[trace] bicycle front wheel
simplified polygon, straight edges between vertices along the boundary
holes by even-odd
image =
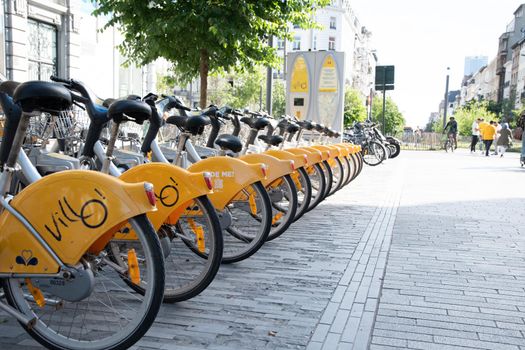
[[[158,238],[147,217],[144,214],[128,219],[138,239],[128,241],[126,253],[112,258],[124,261],[125,269],[111,261],[106,249],[97,255],[85,254],[82,263],[85,275],[90,275],[93,288],[91,293],[78,301],[73,301],[83,289],[69,283],[62,279],[54,279],[55,283],[39,278],[8,278],[4,280],[4,290],[8,303],[36,323],[32,326],[22,325],[32,337],[47,348],[65,350],[73,349],[78,350],[127,349],[140,339],[153,323],[162,302],[164,287],[164,264]],[[129,283],[138,284],[144,288],[143,295],[129,288]],[[43,285],[54,286],[48,289]]]
[[[312,198],[312,185],[311,180],[308,173],[305,168],[301,167],[293,174],[294,178],[294,182],[296,186],[298,195],[298,208],[295,216],[294,221],[296,221],[300,218],[307,212],[311,202]]]
[[[383,162],[386,156],[386,152],[384,146],[379,143],[380,142],[375,141],[371,141],[364,145],[362,150],[363,160],[365,163],[371,166],[376,166]]]

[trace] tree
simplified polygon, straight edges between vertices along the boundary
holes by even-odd
[[[232,68],[238,71],[251,70],[258,64],[275,67],[280,63],[275,48],[269,46],[267,40],[270,36],[292,39],[288,29],[290,23],[299,25],[303,28],[314,26],[312,12],[329,4],[329,0],[226,0],[220,1],[204,0],[182,1],[148,0],[93,0],[98,4],[94,15],[109,15],[110,19],[105,27],[116,26],[123,32],[124,40],[119,49],[126,56],[128,61],[143,65],[162,57],[172,63],[176,72],[186,82],[200,75],[200,106],[204,108],[207,103],[207,86],[209,73],[229,72]]]
[[[454,112],[454,116],[458,124],[458,133],[461,135],[468,136],[472,134],[472,125],[475,119],[479,118],[483,118],[486,120],[493,120],[498,119],[496,114],[489,110],[489,102],[485,100],[478,101],[476,100],[472,100],[467,102],[463,107],[457,108]]]
[[[282,80],[276,80],[273,82],[272,95],[272,103],[273,109],[272,113],[274,117],[279,117],[285,114],[286,102],[286,91],[285,82]]]
[[[358,90],[348,87],[345,89],[344,104],[344,127],[352,126],[354,122],[361,122],[367,119],[367,111],[360,94]]]
[[[399,110],[397,105],[390,97],[386,97],[385,120],[385,132],[388,134],[394,134],[402,131],[405,124],[405,120],[402,114]],[[383,101],[382,97],[378,97],[373,99],[372,106],[372,112],[373,120],[381,124],[383,123],[382,115]]]

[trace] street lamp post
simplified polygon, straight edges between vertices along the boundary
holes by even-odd
[[[444,109],[443,124],[443,128],[445,128],[446,124],[447,112],[448,104],[448,100],[449,82],[449,75],[450,67],[447,67],[446,84],[446,86],[444,98]]]

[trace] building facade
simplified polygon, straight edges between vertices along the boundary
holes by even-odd
[[[486,56],[467,56],[466,58],[465,56],[464,71],[464,76],[467,76],[472,75],[480,69],[488,64],[488,57]]]

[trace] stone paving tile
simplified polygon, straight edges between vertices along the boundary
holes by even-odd
[[[516,166],[518,161],[513,154],[507,159],[488,159],[463,153],[452,155],[407,153],[414,165],[406,175],[393,233],[391,246],[370,348],[387,345],[389,340],[408,348],[421,349],[518,349],[524,346],[525,315],[520,308],[525,301],[525,285],[522,280],[525,270],[523,251],[525,247],[525,217],[519,213],[525,209],[525,189],[515,185],[521,181],[521,170]],[[494,191],[485,191],[493,184]]]

